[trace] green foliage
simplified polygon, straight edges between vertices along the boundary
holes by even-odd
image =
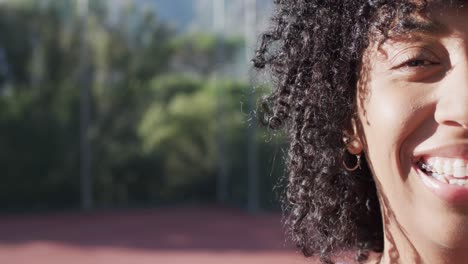
[[[243,44],[242,39],[235,37],[223,38],[220,36],[204,33],[191,33],[175,38],[172,42],[172,47],[174,51],[173,64],[178,71],[193,71],[201,75],[208,75],[219,67],[222,67],[219,60],[220,52],[224,56],[222,64],[233,59]]]
[[[154,12],[140,11],[129,4],[118,11],[119,19],[113,22],[109,19],[107,1],[92,1],[88,15],[82,20],[76,14],[73,1],[52,0],[42,3],[25,0],[20,2],[12,1],[0,4],[0,126],[0,165],[3,169],[0,190],[0,209],[31,208],[66,208],[79,206],[79,155],[80,85],[87,84],[91,92],[92,121],[90,131],[94,196],[97,206],[117,206],[153,204],[175,201],[215,201],[216,184],[219,162],[218,142],[222,134],[226,142],[230,180],[230,198],[232,203],[243,205],[246,199],[246,182],[247,120],[250,114],[243,111],[249,86],[243,82],[214,78],[213,72],[225,66],[219,64],[219,52],[223,50],[226,60],[232,60],[243,46],[239,38],[223,38],[202,33],[179,35],[167,26],[159,22]],[[281,166],[274,167],[271,154],[279,150],[259,135],[261,185],[264,205],[272,204],[271,191],[273,183],[281,172]],[[79,63],[85,61],[88,71],[80,75]]]
[[[215,187],[214,182],[217,169],[218,159],[217,138],[220,132],[218,122],[220,108],[219,101],[219,90],[223,90],[223,96],[229,99],[230,104],[225,105],[223,110],[224,114],[222,118],[225,123],[229,124],[227,136],[233,136],[243,129],[242,114],[240,110],[240,97],[247,88],[245,84],[228,81],[205,80],[201,78],[173,75],[169,76],[162,76],[153,80],[153,90],[155,99],[143,116],[139,129],[144,151],[148,153],[158,153],[164,157],[164,173],[167,177],[165,181],[167,189],[165,195],[172,199],[187,186],[196,186],[205,183],[211,186],[210,199],[214,200]]]

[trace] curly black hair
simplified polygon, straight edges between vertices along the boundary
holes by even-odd
[[[261,34],[261,42],[253,61],[257,70],[267,70],[273,78],[273,92],[262,101],[268,106],[262,115],[267,115],[268,125],[273,129],[284,128],[289,140],[288,154],[286,160],[288,174],[285,198],[286,223],[293,241],[305,256],[319,256],[323,263],[332,263],[334,253],[345,251],[356,252],[356,261],[361,262],[367,259],[371,251],[383,252],[383,228],[377,189],[368,165],[364,159],[360,170],[349,172],[342,167],[344,149],[343,132],[351,127],[350,121],[356,114],[357,108],[355,99],[365,51],[373,43],[382,43],[395,32],[404,33],[417,28],[418,24],[414,22],[415,16],[428,16],[433,4],[452,4],[456,1],[392,0],[276,0],[271,29]]]

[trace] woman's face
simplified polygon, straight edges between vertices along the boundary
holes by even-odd
[[[468,248],[468,179],[468,144],[468,8],[454,9],[435,10],[431,15],[431,20],[417,20],[424,24],[424,29],[400,36],[393,36],[377,48],[376,44],[366,51],[358,94],[358,107],[361,126],[362,140],[367,157],[378,187],[385,223],[391,225],[392,230],[398,229],[403,237],[411,242],[417,250],[421,244],[430,243],[448,248]]]

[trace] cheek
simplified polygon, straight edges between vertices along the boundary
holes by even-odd
[[[419,110],[422,104],[421,99],[420,89],[413,87],[410,88],[404,85],[389,81],[390,82],[374,82],[369,85],[369,91],[359,111],[364,131],[365,140],[367,144],[367,155],[375,175],[379,180],[388,182],[389,181],[395,182],[399,180],[405,180],[412,165],[412,155],[407,146],[412,145],[412,138],[416,134],[421,123],[424,119]]]

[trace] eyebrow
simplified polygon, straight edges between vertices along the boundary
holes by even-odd
[[[443,24],[437,21],[424,19],[417,19],[413,17],[407,17],[409,18],[404,18],[398,21],[395,26],[392,30],[398,35],[410,33],[420,33],[432,35],[443,35],[448,33],[449,29]]]

